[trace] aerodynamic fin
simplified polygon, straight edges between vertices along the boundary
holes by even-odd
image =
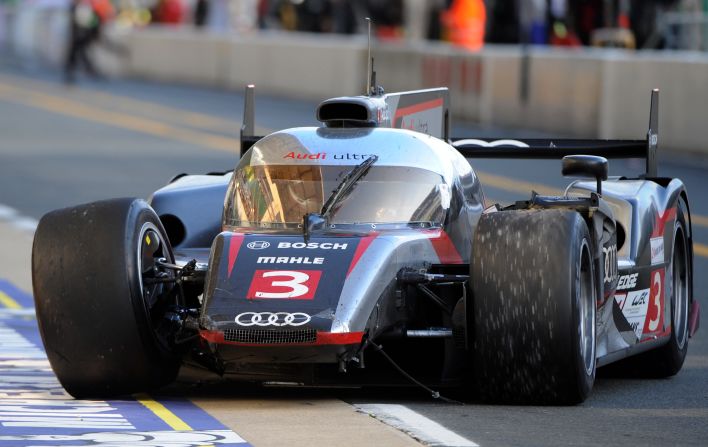
[[[246,86],[244,100],[243,120],[240,132],[240,157],[257,141],[262,137],[255,136],[255,85],[251,84]]]

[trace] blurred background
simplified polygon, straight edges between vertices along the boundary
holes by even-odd
[[[650,88],[661,87],[663,104],[662,142],[685,152],[703,152],[702,130],[708,93],[708,0],[200,0],[0,0],[0,50],[2,57],[26,68],[53,67],[63,73],[65,82],[71,85],[82,71],[94,77],[143,79],[236,90],[255,82],[260,92],[314,101],[333,96],[363,93],[366,80],[366,17],[373,18],[374,54],[380,82],[390,91],[448,85],[452,91],[455,118],[490,126],[520,127],[567,136],[611,138],[635,138],[645,133]]]

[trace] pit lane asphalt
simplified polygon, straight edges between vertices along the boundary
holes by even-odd
[[[199,173],[229,170],[235,164],[242,100],[240,93],[136,81],[82,82],[70,89],[60,85],[58,75],[40,70],[27,72],[8,65],[0,69],[0,202],[36,219],[49,210],[84,202],[119,196],[145,197],[179,172]],[[667,380],[599,378],[589,399],[583,404],[572,408],[469,405],[459,406],[432,400],[419,390],[263,390],[265,399],[291,399],[337,397],[352,403],[400,403],[481,445],[557,446],[572,445],[705,445],[708,439],[708,327],[704,327],[690,342],[688,356],[682,372]],[[530,192],[517,190],[527,182],[560,190],[568,182],[561,178],[559,162],[500,161],[479,160],[472,163],[480,172],[486,194],[493,200],[504,201],[527,198]],[[664,152],[660,152],[660,174],[682,178],[688,187],[692,213],[708,217],[708,158]],[[314,119],[315,104],[256,95],[257,124],[262,130],[317,124]],[[708,308],[708,253],[695,258],[694,290],[704,310]],[[505,131],[457,124],[454,133],[460,136],[539,136],[522,130]],[[641,163],[611,161],[612,173],[639,172]],[[708,246],[708,225],[694,225],[694,241]],[[238,391],[236,397],[258,397],[247,391]],[[219,388],[206,391],[217,395],[223,392]],[[182,129],[180,135],[174,135],[173,129]],[[636,113],[647,113],[639,105]]]

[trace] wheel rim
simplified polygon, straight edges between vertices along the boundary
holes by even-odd
[[[592,272],[592,260],[587,242],[583,241],[581,252],[580,268],[577,274],[578,287],[579,293],[579,308],[580,312],[579,331],[579,349],[585,370],[587,375],[592,375],[595,367],[595,330],[596,326],[594,282]]]
[[[688,267],[687,254],[683,230],[679,223],[677,223],[672,264],[669,271],[672,276],[671,284],[673,297],[672,302],[673,324],[676,341],[679,349],[683,349],[688,337],[688,333],[687,329],[688,323]]]
[[[155,224],[151,222],[146,222],[141,228],[137,242],[137,264],[139,275],[140,292],[149,314],[153,317],[153,311],[159,302],[159,298],[163,295],[167,287],[166,283],[156,282],[155,280],[174,277],[172,272],[159,269],[156,261],[161,258],[172,260],[168,249]]]

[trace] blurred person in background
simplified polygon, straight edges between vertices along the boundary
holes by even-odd
[[[509,44],[514,44],[519,42],[519,17],[517,3],[518,0],[487,0],[488,12],[487,36],[486,41],[490,43]]]
[[[75,82],[76,70],[79,64],[83,65],[86,72],[92,77],[97,79],[102,78],[91,59],[89,52],[91,46],[100,39],[102,27],[111,20],[114,14],[113,6],[109,0],[71,0],[69,11],[70,28],[69,33],[69,45],[64,70],[64,78],[66,83],[71,84]]]
[[[170,24],[181,24],[184,18],[184,9],[181,0],[159,0],[153,12],[153,23]]]
[[[540,45],[548,43],[548,5],[547,0],[519,0],[519,16],[521,35],[521,43],[526,43]]]
[[[443,37],[455,45],[474,51],[481,49],[484,43],[484,39],[486,23],[486,8],[483,0],[453,0],[448,10],[443,13],[441,17],[443,28]]]
[[[574,18],[569,6],[568,0],[550,0],[550,14],[552,26],[551,25],[549,44],[557,46],[580,47],[582,43],[575,32]]]
[[[259,12],[259,0],[231,0],[229,4],[229,21],[231,30],[241,34],[251,33],[258,30]]]
[[[194,25],[198,28],[204,27],[206,25],[207,21],[208,14],[209,4],[208,0],[197,0],[195,7],[194,16]]]

